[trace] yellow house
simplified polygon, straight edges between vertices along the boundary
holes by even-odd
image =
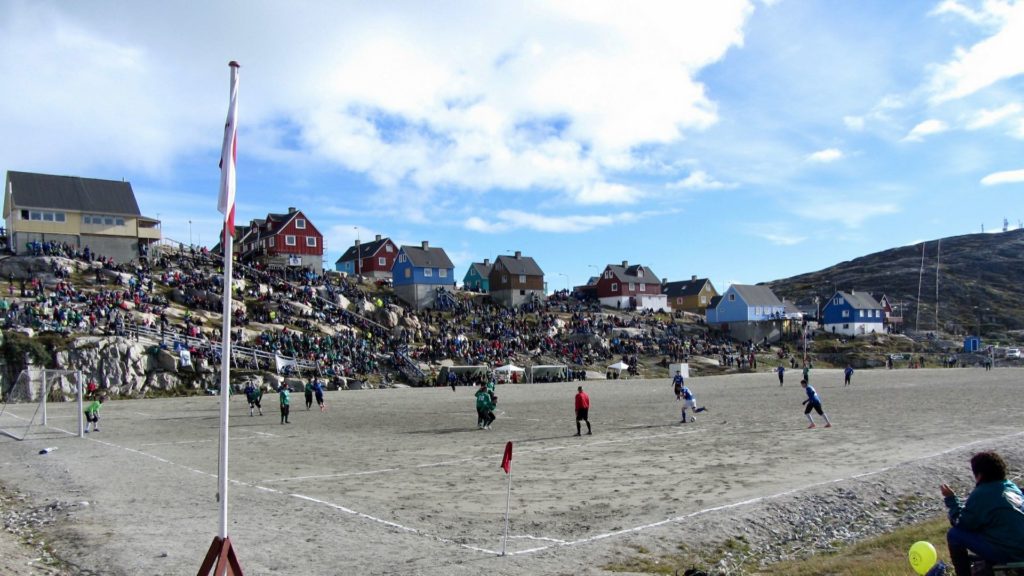
[[[160,221],[142,216],[130,184],[126,182],[22,172],[8,171],[6,181],[3,214],[6,224],[9,248],[16,254],[28,252],[31,243],[56,241],[83,250],[88,247],[93,254],[112,258],[118,262],[129,262],[147,254],[150,245],[161,239]]]
[[[665,282],[662,286],[662,291],[668,298],[668,303],[673,310],[680,310],[702,314],[708,307],[712,298],[719,295],[709,279],[693,277],[688,281]]]

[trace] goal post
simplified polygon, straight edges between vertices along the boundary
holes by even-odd
[[[84,379],[81,370],[34,369],[30,368],[21,371],[8,389],[3,391],[2,406],[0,406],[0,434],[19,440],[24,440],[29,434],[33,425],[49,426],[48,404],[64,404],[74,402],[77,409],[77,436],[84,437],[85,431],[84,400]],[[28,408],[33,406],[34,410],[28,415]]]

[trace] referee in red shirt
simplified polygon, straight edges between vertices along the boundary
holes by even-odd
[[[581,427],[580,422],[582,421],[586,422],[588,431],[587,434],[591,436],[591,425],[588,418],[588,413],[590,405],[590,400],[588,395],[583,391],[582,386],[579,386],[575,399],[576,424],[577,430],[576,436],[581,436]]]

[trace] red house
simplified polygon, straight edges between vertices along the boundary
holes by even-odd
[[[662,292],[661,281],[650,268],[642,265],[629,265],[628,261],[623,261],[621,266],[613,265],[608,265],[598,279],[595,291],[597,298],[602,305],[622,309],[635,309],[668,310],[667,298]]]
[[[291,267],[311,269],[322,274],[324,249],[323,236],[301,211],[290,206],[286,214],[269,213],[265,219],[253,219],[248,229],[239,241],[241,245],[241,261],[253,264],[260,264],[273,268],[282,268]]]
[[[397,245],[389,238],[383,238],[378,234],[372,242],[362,243],[357,239],[354,246],[350,247],[335,263],[335,269],[340,272],[344,272],[351,276],[359,275],[370,278],[379,279],[390,279],[392,275],[392,268],[399,251]]]

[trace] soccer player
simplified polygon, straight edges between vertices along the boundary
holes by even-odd
[[[776,370],[778,375],[779,385],[783,387],[785,368],[783,365],[779,365]]]
[[[89,423],[92,423],[92,432],[99,432],[98,424],[99,416],[99,411],[105,399],[102,395],[93,400],[91,404],[85,409],[86,424],[84,432],[89,433]]]
[[[289,423],[288,416],[289,418],[290,404],[290,390],[287,384],[282,384],[279,389],[279,397],[281,416],[281,424],[285,424]]]
[[[680,423],[687,423],[687,418],[686,412],[687,408],[693,409],[692,410],[694,414],[707,411],[707,407],[697,407],[695,397],[687,386],[684,384],[680,389],[680,394],[683,400],[683,404],[681,412],[681,419]],[[688,422],[695,422],[695,416],[691,415]]]
[[[578,386],[578,391],[575,397],[575,403],[576,423],[577,431],[576,436],[581,436],[581,421],[585,421],[588,429],[588,435],[592,435],[591,425],[588,418],[588,414],[590,405],[590,400],[588,395],[583,391],[582,386]]]
[[[261,405],[261,401],[263,393],[262,388],[257,388],[251,381],[245,387],[244,392],[250,407],[250,415],[252,418],[254,408],[259,411],[259,415],[263,416]]]
[[[844,371],[844,387],[851,385],[851,380],[854,370],[851,365],[848,364]]]
[[[494,406],[492,396],[485,383],[481,383],[480,387],[475,394],[478,417],[478,429],[490,429],[495,417],[492,411]]]
[[[809,385],[806,380],[802,380],[800,385],[804,388],[807,398],[802,402],[805,406],[804,413],[809,422],[808,429],[817,428],[810,414],[811,411],[814,410],[823,417],[826,423],[825,427],[830,429],[831,425],[830,420],[823,410],[820,398],[813,387]]]
[[[324,392],[323,385],[317,378],[313,382],[313,391],[315,396],[316,402],[321,412],[326,411],[326,406],[324,402]]]
[[[681,390],[684,384],[684,380],[681,373],[677,373],[673,378],[673,390],[676,396],[677,402],[681,397]]]
[[[306,384],[304,389],[305,403],[307,411],[310,410],[313,402],[313,394],[314,390],[312,381],[308,381]]]

